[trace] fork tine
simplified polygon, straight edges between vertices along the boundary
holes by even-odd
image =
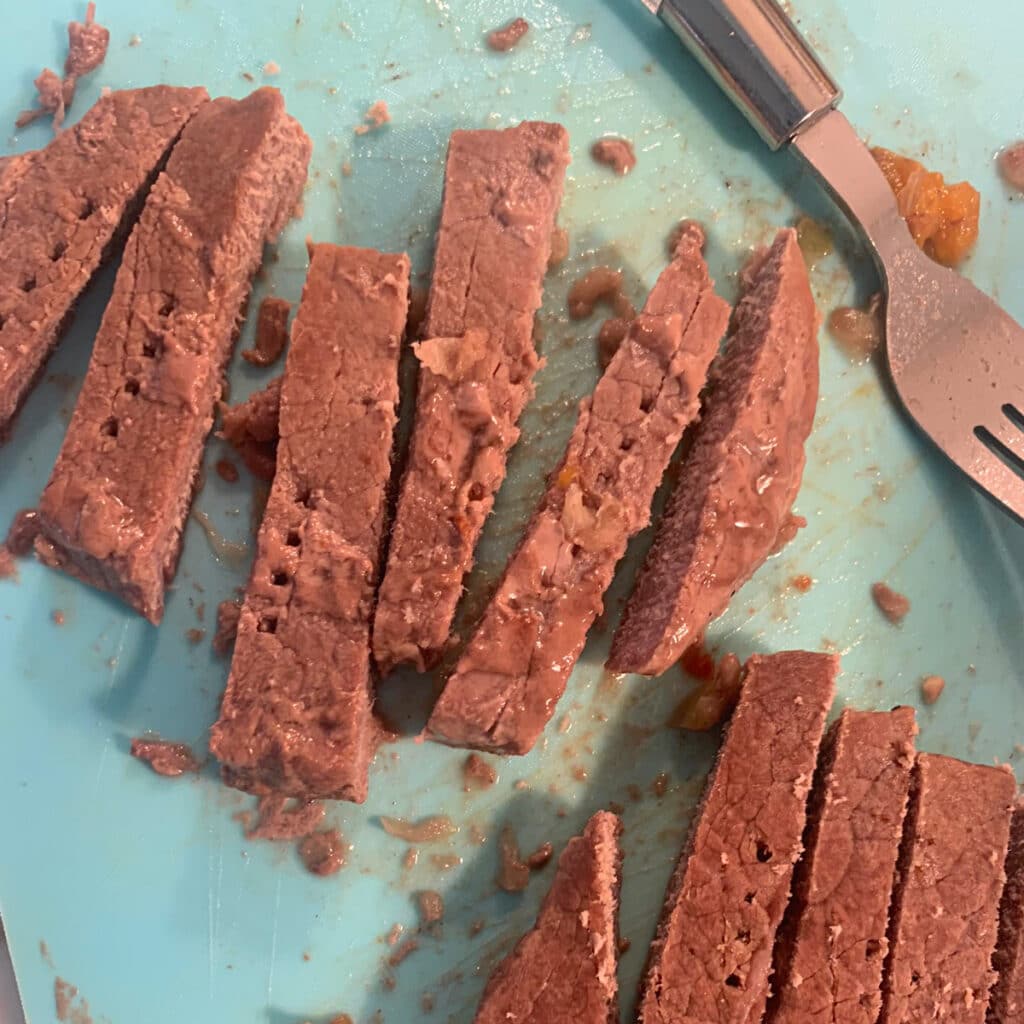
[[[975,458],[971,467],[960,465],[972,480],[983,492],[987,492],[1020,522],[1024,523],[1024,458],[1017,458],[1014,452],[999,453],[985,440],[976,434],[973,440]]]
[[[1024,471],[1024,432],[1019,425],[1002,415],[984,419],[976,428],[984,431],[1015,456],[1022,463],[1021,467]]]

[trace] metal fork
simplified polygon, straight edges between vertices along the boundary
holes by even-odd
[[[935,263],[916,247],[885,177],[845,117],[835,108],[843,95],[823,65],[775,0],[643,0],[676,34],[718,82],[773,150],[791,144],[818,175],[848,217],[861,228],[874,256],[886,296],[885,328],[888,363],[895,388],[911,418],[971,480],[1016,518],[1024,523],[1024,330],[994,301],[959,275]]]

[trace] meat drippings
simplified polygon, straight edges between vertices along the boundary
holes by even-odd
[[[201,769],[201,764],[189,746],[183,743],[164,740],[157,738],[138,737],[132,739],[130,750],[131,756],[148,763],[154,772],[165,777],[177,777],[187,773],[198,773]]]
[[[796,223],[797,237],[800,248],[807,266],[812,269],[822,260],[828,257],[833,252],[833,240],[830,232],[825,225],[807,216],[801,216]]]
[[[381,827],[390,835],[410,843],[429,843],[443,841],[459,831],[450,818],[446,816],[432,816],[424,818],[417,822],[412,822],[405,819],[386,816],[380,816]]]
[[[877,607],[890,622],[896,625],[900,624],[910,610],[910,601],[906,596],[892,589],[885,582],[877,582],[872,584],[871,591],[872,597]]]
[[[489,32],[487,36],[487,45],[492,51],[501,52],[507,52],[516,46],[528,32],[530,27],[529,23],[522,17],[517,17],[502,27]]]
[[[831,312],[828,319],[829,330],[847,356],[856,361],[864,361],[871,357],[879,346],[884,336],[883,297],[879,292],[870,297],[867,308],[847,307],[838,307]]]
[[[299,856],[307,870],[312,874],[323,877],[335,874],[344,866],[346,850],[343,837],[337,828],[313,831],[302,839],[298,847]]]
[[[592,158],[597,162],[609,167],[619,176],[623,176],[631,172],[637,162],[632,143],[626,139],[618,137],[611,137],[597,140],[591,147]]]

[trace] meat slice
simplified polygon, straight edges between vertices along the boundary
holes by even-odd
[[[740,699],[729,725],[684,854],[669,886],[664,912],[650,952],[638,1010],[638,1024],[709,1022],[716,1024],[759,1024],[768,995],[774,939],[789,900],[793,868],[801,852],[807,800],[826,717],[833,697],[838,658],[807,652],[787,652],[769,656],[754,656],[747,662]]]
[[[765,1024],[876,1024],[881,1006],[881,982],[886,951],[890,903],[914,760],[915,717],[911,708],[898,708],[890,712],[844,711],[827,735],[818,785],[812,797],[807,851],[796,872],[793,895],[775,953],[774,995]]]
[[[1016,788],[1013,773],[1005,769],[969,764],[945,756],[922,754],[917,757],[894,898],[880,1024],[984,1024],[990,989],[995,978],[992,968],[1011,817]]]
[[[517,420],[533,392],[532,378],[539,365],[533,342],[533,320],[540,303],[568,156],[568,135],[559,124],[528,122],[503,131],[457,131],[452,135],[447,158],[444,195],[430,294],[417,352],[420,370],[414,428],[374,624],[374,656],[383,674],[400,662],[411,661],[422,670],[436,662],[446,645],[464,577],[471,566],[478,537],[504,476],[507,453],[518,438]]]
[[[988,1015],[988,1024],[1013,1024],[1024,1019],[1024,805],[1017,805],[1011,824],[1011,836],[1005,871],[1007,878],[1001,903],[999,932],[997,946],[992,962],[998,977],[992,992]]]
[[[164,585],[173,578],[202,453],[253,275],[261,262],[264,243],[275,238],[297,208],[312,146],[296,121],[287,115],[279,92],[262,88],[241,101],[223,98],[207,103],[188,125],[150,196],[129,242],[94,347],[90,365],[55,468],[41,499],[37,552],[43,561],[116,595],[155,624],[162,618]]]
[[[250,471],[257,477],[270,481],[274,475],[279,437],[278,425],[281,389],[281,377],[276,377],[268,385],[237,405],[222,407],[222,424],[219,435],[226,440],[236,449]]]
[[[621,823],[614,814],[601,810],[590,819],[582,835],[571,839],[559,858],[557,872],[534,925],[490,977],[474,1019],[474,1024],[560,1024],[571,1019],[576,1024],[617,1024],[617,922],[622,856],[619,845]]]
[[[368,768],[380,735],[372,714],[369,623],[377,579],[398,394],[398,362],[408,303],[409,259],[370,250],[319,245],[312,247],[310,269],[295,322],[281,390],[277,468],[259,534],[257,554],[240,617],[231,669],[220,717],[212,731],[211,750],[223,765],[225,782],[248,792],[306,798],[366,799]]]
[[[113,92],[98,101],[79,121],[41,150],[0,160],[0,249],[5,254],[0,265],[0,437],[4,434],[53,350],[79,296],[127,232],[145,194],[186,123],[209,98],[203,88],[154,87]]]
[[[804,444],[812,427],[818,392],[817,315],[795,230],[781,230],[761,263],[750,275],[751,285],[736,311],[730,339],[711,370],[708,396],[693,444],[612,643],[608,669],[655,676],[667,669],[728,604],[732,596],[776,547],[800,485],[804,463]]]
[[[699,248],[702,239],[695,232],[681,247],[589,398],[582,402],[577,426],[499,586],[436,705],[427,727],[432,736],[446,743],[522,755],[532,748],[552,714],[584,645],[589,627],[602,610],[604,595],[629,539],[649,523],[651,500],[685,428],[696,416],[707,370],[729,318],[729,306],[716,296]]]

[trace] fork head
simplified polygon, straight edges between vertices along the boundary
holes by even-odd
[[[912,418],[968,477],[1018,519],[1024,522],[1024,330],[998,304],[959,275],[938,265],[914,247],[902,247],[899,254],[887,261],[886,339],[889,365],[896,389]]]

